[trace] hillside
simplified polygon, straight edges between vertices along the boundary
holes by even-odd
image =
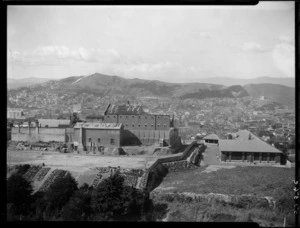
[[[112,76],[96,73],[88,76],[73,76],[58,80],[47,81],[40,84],[31,85],[27,90],[31,92],[40,91],[47,91],[53,93],[62,94],[66,93],[79,95],[83,93],[92,94],[99,96],[104,96],[121,95],[137,97],[146,97],[144,96],[186,99],[190,98],[194,99],[215,98],[219,97],[238,98],[248,96],[258,97],[261,96],[272,97],[274,101],[286,105],[293,106],[295,102],[295,89],[291,87],[275,84],[266,83],[262,84],[248,84],[244,86],[238,85],[230,86],[228,87],[223,85],[204,83],[172,83],[155,80],[148,80],[135,78],[129,79],[117,76]],[[15,88],[12,93],[17,92]]]
[[[214,98],[221,97],[235,98],[249,96],[247,92],[244,90],[242,86],[236,85],[238,86],[233,86],[226,88],[219,89],[217,90],[213,90],[199,89],[199,91],[194,93],[188,93],[180,97],[183,99],[192,98],[200,99],[209,98],[216,97]]]
[[[273,84],[249,84],[244,86],[244,89],[247,91],[250,96],[255,97],[264,96],[268,97],[272,97],[274,101],[282,104],[292,106],[290,107],[295,106],[295,89],[293,88],[281,85]]]
[[[51,80],[53,79],[45,78],[40,78],[30,77],[32,78],[17,79],[7,78],[7,88],[10,89],[16,89],[21,87],[25,87],[29,86],[46,82]]]
[[[204,83],[186,83],[180,84],[163,82],[155,80],[146,80],[134,78],[135,79],[127,79],[117,76],[111,76],[97,73],[89,76],[74,76],[55,81],[50,81],[40,84],[34,85],[31,89],[31,91],[38,91],[43,90],[60,93],[93,93],[100,96],[111,95],[129,95],[139,97],[139,96],[174,97],[180,97],[188,93],[197,92],[200,90],[209,91],[213,91],[225,88],[224,86]]]
[[[239,85],[243,86],[249,84],[259,84],[263,83],[272,84],[277,84],[295,88],[295,78],[285,78],[265,77],[259,77],[251,79],[236,78],[220,77],[215,77],[213,78],[206,78],[201,80],[200,82],[204,82],[214,84],[218,84],[226,86]]]

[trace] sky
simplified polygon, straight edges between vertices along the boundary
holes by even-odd
[[[173,82],[196,82],[201,79],[213,77],[252,78],[265,76],[274,77],[295,77],[295,35],[294,2],[261,2],[255,6],[79,6],[8,6],[7,13],[7,77],[15,79],[33,77],[57,79],[72,76],[86,76],[97,72],[110,75],[116,75],[127,78],[152,79]]]

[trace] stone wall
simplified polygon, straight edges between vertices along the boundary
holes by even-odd
[[[147,189],[151,191],[156,187],[158,186],[160,181],[166,176],[168,172],[177,171],[193,168],[197,167],[186,160],[194,151],[194,150],[198,148],[197,141],[193,141],[184,151],[184,152],[174,155],[162,158],[157,159],[155,163],[151,165],[146,172],[140,184],[140,188],[143,189]],[[199,149],[199,151],[203,152],[205,148],[202,144]]]
[[[65,142],[65,129],[61,128],[36,128],[20,127],[20,129],[17,127],[13,127],[11,132],[12,136],[12,138],[11,136],[12,141],[19,141],[36,142],[40,141],[45,142],[55,141],[60,142]]]

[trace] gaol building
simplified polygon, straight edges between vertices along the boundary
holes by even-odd
[[[164,145],[172,145],[176,140],[180,140],[177,129],[173,128],[174,118],[170,119],[172,118],[168,115],[158,114],[152,114],[145,112],[142,106],[138,105],[132,105],[128,104],[122,105],[116,105],[108,104],[108,105],[104,113],[103,123],[115,123],[122,124],[124,128],[124,135],[123,142],[129,145],[140,144],[149,145],[157,143],[160,143]]]

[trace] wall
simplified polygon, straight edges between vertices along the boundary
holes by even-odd
[[[147,190],[151,191],[156,187],[154,186],[158,186],[160,181],[162,181],[163,177],[170,171],[178,171],[183,169],[187,169],[195,167],[196,166],[191,165],[187,165],[187,161],[186,160],[191,154],[198,146],[196,141],[193,141],[184,151],[184,152],[174,155],[162,158],[157,159],[156,162],[151,165],[145,173],[143,178],[144,178],[142,182],[141,183],[140,188],[145,189],[149,189]],[[205,148],[203,144],[200,148],[200,151],[203,152]]]
[[[97,146],[103,146],[118,147],[122,146],[121,141],[121,130],[119,129],[88,129],[82,128],[83,144],[85,146],[89,146],[89,138],[91,138],[91,142],[95,142]],[[80,129],[75,129],[74,137],[74,141],[80,142],[79,141],[79,135]],[[114,139],[114,143],[112,146],[111,142],[111,139]],[[98,138],[100,139],[100,143],[98,143]]]
[[[123,124],[125,129],[136,130],[158,130],[165,131],[169,130],[170,126],[170,116],[168,115],[105,115],[104,117],[104,121],[102,122],[111,123],[121,123]]]
[[[30,128],[30,131],[28,127],[22,128],[24,127],[20,127],[20,133],[18,132],[18,128],[13,126],[12,131],[12,141],[21,141],[36,142],[40,141],[45,142],[54,141],[61,142],[65,142],[65,129],[61,128]]]

